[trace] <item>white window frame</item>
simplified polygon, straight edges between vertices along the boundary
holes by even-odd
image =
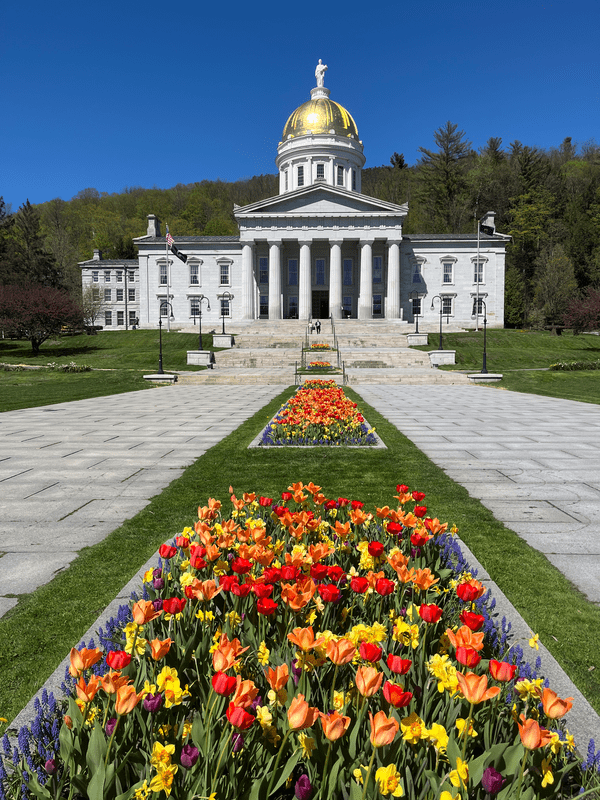
[[[128,274],[128,280],[131,281],[135,281],[135,271],[131,270],[130,270]]]
[[[259,284],[263,285],[267,285],[269,282],[269,257],[260,256],[259,259]]]
[[[105,287],[104,292],[104,302],[112,302],[112,291],[110,288],[106,289]]]
[[[99,271],[97,270],[93,270],[92,273],[92,282],[94,283],[98,283],[99,281]]]
[[[304,166],[302,165],[298,165],[297,170],[297,183],[298,187],[300,187],[304,186]]]
[[[336,185],[344,187],[345,183],[344,178],[344,167],[341,165],[337,165],[336,170]]]
[[[189,273],[189,286],[200,286],[200,262],[192,262],[188,261]]]
[[[120,310],[118,311],[117,312],[117,326],[124,326],[125,322],[124,310]]]
[[[128,302],[135,302],[136,300],[136,292],[135,288],[128,287]]]
[[[476,256],[471,259],[473,270],[473,284],[477,285],[478,282],[480,286],[485,283],[485,270],[487,258],[480,256],[478,260]],[[477,279],[479,274],[479,281]]]
[[[116,282],[118,283],[123,282],[123,274],[122,270],[117,270],[115,274],[116,274]]]
[[[190,317],[200,317],[200,301],[199,296],[189,296],[190,306]]]
[[[455,268],[456,258],[448,255],[441,259],[441,265],[442,271],[441,278],[441,282],[443,286],[453,285],[455,281],[455,277],[454,272]]]
[[[135,309],[131,310],[131,308],[128,312],[129,318],[129,325],[134,325],[137,317],[137,312]]]
[[[169,265],[164,260],[158,263],[159,272],[158,277],[159,286],[168,286],[168,273]]]
[[[169,301],[166,296],[159,296],[158,298],[159,310],[159,314],[160,318],[168,318],[170,311],[170,305]]]
[[[217,263],[219,270],[219,286],[221,287],[225,286],[227,287],[231,286],[231,267],[233,262],[229,259],[218,259]]]
[[[447,295],[441,295],[442,309],[442,315],[447,317],[454,316],[454,297]]]
[[[484,300],[487,304],[488,292],[479,292],[479,295],[475,292],[471,292],[471,298],[472,302],[471,307],[471,318],[475,320],[476,312],[476,306],[477,300],[479,300],[480,310],[478,316],[483,316],[484,312],[482,302]]]
[[[98,302],[100,302],[100,291],[99,287],[92,287],[92,297],[93,301]]]
[[[325,163],[323,162],[317,162],[316,165],[316,180],[325,180]]]
[[[104,273],[104,282],[110,282],[111,280],[111,271],[109,270],[105,270]]]
[[[123,288],[117,288],[116,291],[116,302],[124,302],[124,292]]]
[[[219,298],[220,302],[220,317],[231,318],[231,302],[230,298],[224,298]]]
[[[112,311],[110,310],[105,310],[104,315],[104,325],[107,326],[112,326]]]
[[[413,318],[418,316],[421,317],[422,315],[422,300],[421,296],[416,298],[411,298],[412,306],[412,312]]]

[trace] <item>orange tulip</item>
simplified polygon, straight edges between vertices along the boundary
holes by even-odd
[[[204,602],[212,600],[215,596],[221,592],[223,587],[216,584],[214,580],[199,581],[198,579],[194,579],[191,585],[191,591],[194,597]]]
[[[361,695],[365,697],[370,697],[378,692],[382,684],[384,675],[373,667],[362,666],[357,669],[355,682],[358,690]]]
[[[86,703],[92,701],[101,685],[101,682],[99,677],[94,674],[86,685],[85,681],[82,675],[75,686],[77,695],[80,700]]]
[[[212,654],[213,660],[213,667],[216,672],[225,672],[233,666],[236,660],[236,657],[230,645],[219,646]]]
[[[320,711],[314,707],[309,707],[303,695],[299,694],[293,698],[287,713],[290,729],[295,730],[300,730],[311,727],[319,717]]]
[[[478,704],[484,701],[491,699],[500,693],[500,687],[492,687],[488,688],[486,675],[479,676],[471,672],[464,674],[457,671],[456,676],[461,691],[467,701],[473,704]]]
[[[115,694],[120,687],[128,684],[130,679],[126,676],[122,676],[120,672],[114,671],[111,670],[100,679],[102,689],[105,693],[110,695]]]
[[[161,659],[168,653],[172,643],[172,639],[168,638],[164,640],[155,639],[149,642],[151,648],[152,658],[156,661]]]
[[[246,709],[251,706],[258,694],[258,689],[251,680],[242,680],[241,676],[238,675],[236,689],[231,701],[236,707],[240,707]]]
[[[84,670],[89,668],[102,659],[103,655],[102,650],[96,649],[91,649],[83,648],[80,650],[73,648],[70,652],[70,663],[69,672],[72,677],[79,677]]]
[[[329,714],[320,714],[321,723],[323,728],[324,735],[331,741],[334,741],[340,738],[347,730],[350,723],[350,717],[340,715],[337,711]]]
[[[394,739],[399,729],[399,723],[394,717],[387,717],[384,711],[379,711],[375,716],[369,711],[369,715],[371,726],[371,731],[370,740],[372,745],[376,748],[390,744]]]
[[[141,600],[134,603],[132,610],[134,621],[139,625],[143,625],[157,618],[162,612],[162,610],[158,611],[155,610],[152,601]]]
[[[518,667],[507,662],[498,662],[497,660],[491,659],[489,663],[489,671],[492,677],[496,680],[504,682],[507,682],[513,679]]]
[[[468,626],[464,625],[455,633],[450,628],[446,629],[446,633],[452,645],[456,648],[461,647],[470,648],[479,651],[483,648],[483,642],[484,632],[482,631],[477,633],[472,631]]]
[[[293,611],[299,611],[309,603],[313,596],[316,588],[314,582],[309,579],[310,582],[298,582],[295,584],[281,584],[281,597],[284,603]]]
[[[115,710],[118,715],[123,715],[131,712],[142,697],[142,693],[137,694],[133,685],[127,685],[119,688],[116,693]]]
[[[536,749],[544,746],[552,740],[552,736],[550,731],[540,727],[537,721],[532,719],[526,719],[522,713],[518,724],[521,740],[524,747],[530,750]]]
[[[413,584],[418,588],[424,591],[428,589],[433,585],[439,582],[439,578],[434,577],[429,568],[418,569],[417,570],[413,579]]]
[[[304,652],[308,652],[315,647],[318,647],[323,641],[323,636],[315,640],[314,633],[312,626],[305,628],[295,627],[292,632],[287,635],[288,640],[299,647]]]
[[[356,653],[356,649],[353,643],[347,639],[343,638],[337,641],[330,641],[327,646],[326,653],[328,658],[335,664],[339,666],[351,662]]]
[[[267,680],[272,690],[276,692],[285,687],[289,678],[289,669],[287,664],[284,664],[273,669],[269,667],[267,669]]]
[[[562,717],[572,708],[573,702],[573,698],[571,697],[564,699],[559,698],[555,692],[548,688],[544,688],[541,694],[543,709],[547,717],[553,719],[557,719]]]

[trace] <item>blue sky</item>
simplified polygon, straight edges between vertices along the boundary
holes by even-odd
[[[3,9],[0,36],[0,60],[3,78],[3,118],[0,127],[0,194],[15,210],[27,199],[36,204],[58,197],[67,200],[86,187],[111,194],[133,186],[164,188],[205,179],[234,180],[275,171],[276,148],[288,115],[309,97],[318,58],[328,65],[325,82],[335,100],[352,112],[365,147],[366,167],[387,164],[393,151],[402,152],[410,165],[418,160],[418,146],[434,148],[433,132],[450,119],[478,149],[492,136],[544,148],[557,147],[567,135],[580,144],[593,139],[600,143],[600,11],[596,1],[505,0],[501,3],[402,0],[355,4],[340,0],[318,3],[261,2],[257,3],[126,0],[98,3],[33,1],[10,4]]]

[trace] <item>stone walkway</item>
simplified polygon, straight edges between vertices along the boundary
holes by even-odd
[[[390,421],[453,479],[467,488],[471,496],[478,498],[501,521],[539,551],[593,602],[600,602],[600,406],[560,399],[503,391],[489,387],[453,386],[445,387],[379,386],[365,384],[354,387],[364,399]]]
[[[281,392],[282,386],[174,386],[2,413],[0,417],[0,617],[18,601],[10,596],[32,592],[69,564],[81,548],[95,544],[141,510],[190,464]]]

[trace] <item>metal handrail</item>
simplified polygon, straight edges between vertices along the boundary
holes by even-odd
[[[347,377],[345,365],[345,362],[342,362],[342,385],[347,385]]]

